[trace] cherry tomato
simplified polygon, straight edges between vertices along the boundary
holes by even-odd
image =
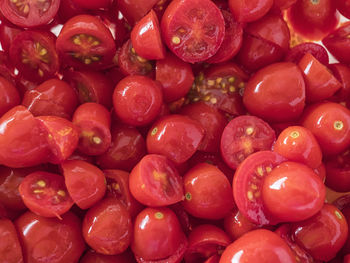
[[[72,207],[74,203],[72,199],[69,195],[66,188],[64,181],[64,177],[60,175],[41,171],[37,171],[26,176],[19,186],[19,192],[22,198],[24,203],[30,210],[38,215],[46,217],[56,217],[61,218],[60,216],[68,211]]]
[[[224,39],[225,33],[225,24],[223,16],[219,9],[214,3],[209,0],[175,0],[170,3],[165,12],[162,19],[161,24],[162,35],[165,42],[171,51],[183,60],[191,63],[204,61],[213,56],[219,49]]]
[[[152,8],[159,0],[152,0],[148,1],[140,0],[116,0],[117,5],[122,14],[126,17],[127,21],[132,25],[133,25],[148,13]]]
[[[75,0],[62,0],[59,7],[58,16],[62,21],[63,22],[65,22],[71,18],[77,15],[83,14],[84,13],[84,9],[77,5],[74,1]]]
[[[106,255],[100,254],[91,250],[90,250],[85,253],[85,255],[80,259],[79,263],[137,263],[131,254],[132,253],[124,253],[116,255]]]
[[[6,79],[2,77],[0,77],[0,116],[1,116],[15,106],[16,106],[21,103],[20,102],[20,95],[18,91],[14,85],[9,81]]]
[[[236,20],[240,22],[251,22],[256,20],[262,17],[269,11],[273,4],[273,0],[237,0],[229,0],[229,7]]]
[[[220,263],[243,262],[253,262],[268,263],[272,262],[279,263],[296,263],[295,256],[284,240],[274,233],[268,230],[262,229],[257,230],[253,230],[239,238],[226,248],[221,257]]]
[[[92,9],[107,8],[111,5],[112,1],[113,0],[95,0],[91,1],[77,0],[73,0],[73,3],[76,4],[76,5],[86,9]]]
[[[106,186],[105,177],[103,173],[100,169],[93,165],[84,161],[76,160],[67,160],[61,164],[61,168],[62,168],[65,179],[65,183],[69,193],[72,198],[77,205],[82,209],[86,209],[90,207],[102,199],[104,195],[106,190]]]
[[[318,142],[314,136],[311,131],[301,126],[290,126],[281,132],[274,145],[274,151],[283,156],[288,160],[303,163],[310,167],[315,169],[321,165],[322,159],[322,154],[321,149]]]
[[[254,116],[239,116],[230,121],[223,131],[221,138],[221,144],[220,148],[223,159],[230,168],[236,169],[241,162],[252,153],[263,150],[271,150],[272,145],[276,139],[274,130],[264,121]]]
[[[342,84],[341,88],[336,92],[335,96],[339,98],[341,100],[345,98],[349,98],[350,96],[350,68],[347,66],[341,63],[335,63],[330,65],[329,66],[330,71],[331,70],[334,75]]]
[[[89,209],[84,218],[82,229],[83,235],[85,240],[89,246],[99,253],[107,255],[114,255],[122,253],[128,248],[132,237],[132,227],[131,218],[125,206],[118,200],[114,198],[106,198],[99,202]]]
[[[1,235],[0,252],[1,259],[3,262],[10,263],[21,263],[23,262],[23,258],[21,246],[18,237],[14,224],[9,220],[0,218],[0,231]]]
[[[10,23],[7,23],[4,21],[3,20],[0,26],[0,42],[2,47],[4,51],[8,52],[12,43],[13,39],[15,38],[17,34],[18,34],[23,31],[22,30],[21,28],[17,27]]]
[[[274,7],[279,9],[282,10],[289,8],[291,6],[297,2],[297,0],[274,0]]]
[[[288,51],[286,55],[284,60],[290,62],[294,62],[292,63],[298,64],[300,60],[304,57],[305,54],[310,53],[316,59],[320,62],[325,65],[328,65],[329,61],[329,57],[327,51],[322,45],[312,42],[306,42],[304,43],[298,44]]]
[[[54,218],[47,218],[36,215],[31,212],[26,212],[19,217],[15,222],[19,237],[22,246],[24,262],[33,263],[39,262],[62,263],[76,263],[85,249],[85,244],[81,232],[81,224],[77,216],[70,212],[62,215],[62,219]]]
[[[336,1],[336,6],[338,11],[344,16],[349,19],[350,19],[350,1],[348,0],[336,0],[335,3]]]
[[[346,192],[350,191],[350,182],[349,178],[350,172],[350,152],[348,151],[347,151],[343,153],[336,156],[333,156],[328,159],[325,163],[326,167],[326,182],[325,182],[327,186],[338,192]]]
[[[305,85],[302,73],[295,64],[287,62],[272,64],[258,71],[249,81],[246,86],[243,97],[243,102],[249,112],[265,120],[274,122],[291,121],[297,119],[301,114],[304,108],[305,102]]]
[[[14,2],[11,0],[5,0],[0,3],[0,8],[2,13],[8,20],[14,24],[25,28],[30,27],[34,27],[46,24],[51,20],[52,20],[58,11],[61,1],[59,0],[51,0],[37,1],[33,0],[27,1]]]

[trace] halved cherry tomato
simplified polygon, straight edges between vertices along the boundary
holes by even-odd
[[[251,154],[258,151],[265,150],[271,150],[272,146],[276,139],[274,130],[264,121],[254,116],[239,116],[230,121],[223,131],[221,138],[221,146],[220,144],[221,155],[228,166],[233,169],[237,169],[238,165],[243,162],[243,160]]]
[[[224,39],[225,33],[225,24],[223,16],[217,6],[209,0],[174,0],[168,6],[163,16],[161,23],[162,35],[165,42],[171,51],[183,60],[191,63],[204,61],[213,56],[219,49]]]
[[[24,203],[30,210],[38,215],[46,217],[54,217],[61,218],[60,216],[68,211],[72,207],[74,203],[72,199],[69,195],[66,188],[64,181],[64,177],[60,175],[46,172],[42,171],[37,171],[26,176],[19,186],[19,192],[22,198]]]
[[[262,17],[266,14],[267,14],[273,4],[273,0],[229,0],[229,7],[234,16],[235,19],[240,22],[251,22],[256,20]]]
[[[1,236],[0,251],[1,259],[3,262],[10,263],[21,263],[23,262],[23,258],[21,246],[19,241],[17,232],[13,223],[8,219],[6,219],[0,218],[0,230]]]
[[[15,106],[16,106],[21,103],[20,102],[20,95],[18,91],[14,85],[11,82],[4,78],[0,76],[0,116],[1,116]]]
[[[58,17],[63,21],[61,22],[65,22],[71,18],[77,15],[83,14],[84,13],[84,9],[74,3],[74,0],[61,0],[60,7],[59,6]]]
[[[305,42],[299,44],[295,46],[287,52],[287,53],[284,60],[290,62],[294,62],[292,63],[298,64],[300,60],[304,57],[305,54],[309,53],[314,57],[320,62],[325,65],[329,65],[329,57],[327,51],[322,45],[312,42]]]
[[[340,154],[336,156],[333,156],[326,160],[325,164],[326,166],[326,185],[332,189],[338,192],[346,192],[350,191],[350,151],[344,151],[346,152]]]

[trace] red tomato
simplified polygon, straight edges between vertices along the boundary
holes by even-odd
[[[107,8],[111,5],[112,1],[113,0],[91,0],[87,1],[81,0],[73,0],[73,3],[76,4],[76,5],[86,9],[92,9]]]
[[[4,78],[0,76],[0,117],[5,113],[15,106],[19,104],[20,104],[20,95],[18,91],[14,85],[11,82]]]
[[[335,257],[336,253],[341,249],[345,242],[348,234],[348,225],[344,216],[334,205],[325,204],[319,213],[308,219],[300,222],[294,223],[292,226],[292,231],[295,242],[307,252],[316,260],[328,261]]]
[[[45,163],[49,154],[49,149],[47,143],[46,138],[40,128],[38,122],[30,112],[23,106],[16,106],[6,113],[0,118],[0,125],[1,129],[0,136],[0,163],[7,166],[16,168],[21,167],[28,167],[43,163]]]
[[[91,250],[88,250],[80,260],[79,263],[136,263],[136,262],[134,258],[131,254],[132,253],[124,253],[116,255],[106,255],[100,254]]]
[[[314,171],[320,178],[322,182],[325,182],[326,178],[326,168],[324,164],[322,162],[321,165],[314,169]]]
[[[346,152],[330,158],[325,162],[326,168],[326,185],[332,189],[338,192],[349,192],[350,190],[350,152],[346,150]]]
[[[266,14],[267,14],[273,4],[273,0],[229,0],[229,7],[236,20],[240,22],[251,22],[256,20],[262,17]]]
[[[183,200],[184,195],[183,190],[183,182],[174,164],[163,155],[149,154],[142,158],[140,162],[134,167],[129,176],[129,186],[131,194],[142,204],[153,207],[171,205]]]
[[[274,7],[279,9],[282,10],[289,8],[291,6],[297,2],[297,0],[274,0]]]
[[[102,22],[99,18],[89,15],[79,15],[72,18],[65,23],[56,41],[56,48],[62,60],[66,64],[77,68],[90,69],[99,69],[104,68],[110,65],[115,54],[116,50],[115,42],[111,33]]]
[[[41,171],[37,171],[26,176],[19,186],[19,192],[22,198],[24,203],[30,210],[38,215],[46,217],[54,217],[61,218],[60,216],[68,211],[72,207],[74,203],[72,199],[69,195],[66,188],[64,181],[64,177],[60,175]]]
[[[152,9],[148,14],[143,17],[133,28],[131,32],[131,38],[132,44],[137,54],[146,59],[152,60],[164,59],[165,55],[165,49],[162,42],[160,31],[159,22],[156,14]]]
[[[260,151],[248,156],[239,166],[234,175],[232,187],[235,202],[241,213],[254,223],[258,225],[266,225],[278,222],[265,208],[261,194],[264,179],[274,168],[286,160],[281,156],[276,153],[269,151]]]
[[[283,130],[277,139],[273,150],[284,157],[289,160],[306,164],[310,167],[315,169],[321,165],[322,159],[322,154],[321,149],[315,137],[311,131],[301,126],[290,126]]]
[[[103,173],[100,169],[93,165],[84,161],[76,160],[69,160],[62,163],[61,166],[65,179],[65,183],[69,193],[72,198],[77,205],[82,209],[86,209],[90,207],[102,199],[104,195],[106,190],[106,186],[105,177]]]
[[[131,248],[138,262],[151,263],[151,262],[164,263],[168,262],[171,263],[176,263],[180,262],[187,248],[187,242],[186,237],[182,231],[180,224],[175,214],[168,208],[146,208],[136,217],[134,225],[134,233]]]
[[[305,54],[310,53],[316,59],[320,62],[325,65],[329,65],[329,57],[327,51],[322,45],[312,42],[306,42],[304,43],[298,44],[288,51],[286,55],[284,60],[290,62],[294,62],[292,63],[298,64],[300,60],[304,57]]]
[[[341,63],[336,63],[329,65],[329,67],[330,71],[331,70],[334,75],[342,84],[341,88],[336,92],[335,96],[342,100],[345,98],[349,98],[350,96],[350,68],[347,66]]]
[[[345,150],[350,146],[350,110],[339,104],[335,103],[328,102],[324,102],[309,107],[304,113],[301,122],[303,126],[311,131],[318,141],[324,154],[329,155],[339,154]]]
[[[128,248],[132,237],[132,224],[130,215],[125,206],[118,200],[114,198],[106,198],[99,202],[89,209],[84,218],[82,229],[83,235],[85,240],[89,246],[99,253],[107,255],[114,255],[122,253]]]
[[[4,21],[3,20],[0,26],[0,42],[2,47],[4,51],[8,52],[12,43],[13,40],[16,36],[18,34],[23,31],[22,30],[22,29],[17,27],[10,23],[7,23]]]
[[[243,102],[249,112],[265,120],[275,122],[291,121],[297,119],[301,114],[304,108],[305,102],[305,85],[302,73],[295,64],[287,62],[272,64],[258,71],[249,81],[246,86],[243,97]]]
[[[57,218],[47,218],[36,215],[30,212],[26,212],[19,217],[15,222],[16,227],[19,235],[19,239],[22,245],[24,262],[33,263],[39,262],[62,263],[76,263],[85,249],[85,244],[81,232],[81,224],[77,216],[70,212],[63,215],[61,220]]]
[[[114,110],[116,114],[124,123],[135,126],[143,126],[151,123],[157,116],[160,112],[161,106],[163,101],[161,87],[158,83],[147,77],[134,75],[136,76],[128,76],[119,82],[116,87],[113,94],[113,100]]]
[[[220,263],[243,262],[276,263],[296,263],[295,256],[284,240],[274,233],[268,230],[262,229],[257,230],[253,230],[239,238],[226,248],[221,257]]]
[[[163,154],[176,164],[182,163],[188,160],[197,150],[204,136],[204,130],[200,124],[196,121],[191,119],[188,117],[180,115],[170,115],[162,118],[154,123],[148,133],[146,141],[148,153]],[[181,130],[181,133],[177,132]]]
[[[58,11],[60,4],[61,0],[47,0],[36,2],[38,1],[32,0],[28,1],[14,2],[10,0],[5,0],[0,3],[0,8],[2,13],[8,20],[14,24],[25,28],[30,27],[34,27],[46,24],[52,20]]]
[[[183,206],[188,213],[196,217],[207,219],[219,219],[224,218],[229,211],[234,207],[234,203],[232,193],[232,188],[226,176],[215,166],[205,163],[201,163],[190,169],[184,176],[184,181],[185,199],[183,202]]]
[[[243,162],[243,160],[251,154],[258,151],[265,150],[271,150],[272,146],[276,139],[274,130],[264,121],[254,116],[239,116],[230,121],[223,131],[221,138],[221,144],[220,148],[223,159],[230,168],[237,169],[238,165]]]
[[[21,246],[18,237],[14,224],[9,220],[0,218],[0,231],[1,235],[0,252],[1,259],[3,262],[10,263],[23,263],[23,258]]]
[[[159,0],[151,0],[147,1],[141,0],[116,0],[116,1],[118,8],[125,17],[130,24],[133,25],[148,13],[152,8]]]
[[[232,240],[236,240],[237,239],[248,232],[258,228],[258,226],[250,221],[247,217],[246,217],[236,208],[234,208],[231,212],[226,215],[224,219],[224,228],[226,232],[231,238]]]
[[[338,11],[344,16],[349,19],[350,19],[350,1],[348,0],[336,0],[335,3],[336,1],[336,6]]]
[[[111,119],[110,112],[103,106],[99,104],[95,103],[86,103],[79,106],[74,113],[72,121],[80,130],[80,135],[78,147],[79,151],[85,154],[90,155],[98,155],[102,154],[107,151],[110,146],[111,142],[111,131],[110,133]]]
[[[56,116],[68,119],[70,119],[78,103],[77,95],[67,82],[57,79],[51,79],[44,82],[33,90],[29,90],[25,93],[22,101],[22,105],[26,106],[31,113],[35,116],[41,116],[45,115]]]
[[[209,0],[175,0],[170,3],[165,12],[162,19],[161,24],[162,35],[165,42],[171,51],[183,60],[191,63],[204,61],[213,56],[219,49],[224,39],[225,33],[225,24],[223,16],[217,6]]]
[[[80,7],[75,4],[74,0],[62,0],[59,7],[58,16],[62,21],[63,22],[65,22],[71,18],[77,15],[83,14],[84,12],[83,8]]]
[[[156,65],[156,80],[162,84],[163,98],[165,102],[172,102],[182,98],[187,94],[190,89],[192,85],[194,80],[194,76],[190,65],[183,61],[178,58],[171,53],[168,52],[163,60],[157,60]]]

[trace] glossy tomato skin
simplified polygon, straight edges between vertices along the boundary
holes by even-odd
[[[304,113],[300,124],[311,131],[318,141],[324,154],[327,155],[333,155],[338,154],[342,152],[347,149],[350,144],[350,135],[349,131],[350,127],[350,111],[345,107],[339,104],[330,102],[324,102],[309,107]]]
[[[350,180],[349,182],[350,168],[349,163],[350,159],[350,155],[349,151],[345,151],[345,152],[336,156],[333,156],[329,158],[325,161],[326,171],[327,176],[326,177],[326,185],[332,189],[338,192],[346,192],[350,191]]]
[[[170,3],[165,12],[162,18],[161,25],[162,35],[165,42],[171,51],[183,60],[192,63],[204,61],[213,56],[219,49],[224,39],[225,31],[225,23],[222,14],[217,6],[212,2],[208,0],[175,0]]]
[[[112,1],[110,0],[99,0],[89,1],[77,0],[73,0],[73,3],[85,9],[92,9],[107,8],[111,5]]]
[[[2,238],[2,241],[0,247],[0,252],[1,258],[4,262],[11,263],[23,263],[23,258],[21,246],[18,237],[14,224],[8,219],[2,218],[0,218],[0,230]]]
[[[165,155],[167,157],[176,164],[182,163],[188,160],[195,152],[198,148],[204,136],[204,130],[198,122],[193,120],[188,117],[180,115],[170,115],[162,118],[154,123],[148,133],[146,141],[148,152]],[[176,132],[179,130],[183,131],[180,133]]]
[[[303,163],[314,169],[320,166],[322,161],[322,152],[318,142],[314,136],[311,131],[301,126],[289,126],[281,132],[274,145],[273,150],[283,156],[288,160]]]
[[[274,233],[268,230],[262,229],[257,230],[253,230],[239,238],[226,248],[221,257],[220,263],[241,262],[257,262],[266,263],[271,262],[282,263],[296,263],[295,256],[284,240]]]
[[[130,0],[132,1],[126,0],[117,0],[116,2],[118,7],[121,12],[126,18],[130,25],[133,25],[148,13],[152,8],[159,0],[144,1],[142,0]]]
[[[202,163],[193,167],[185,174],[183,179],[184,181],[185,199],[183,202],[183,206],[188,213],[196,217],[207,219],[219,219],[224,218],[227,213],[234,207],[234,203],[232,193],[232,189],[230,183],[225,175],[215,166],[206,163]]]
[[[338,80],[342,85],[340,89],[336,92],[335,96],[341,100],[345,98],[349,98],[350,96],[350,69],[347,65],[340,63],[334,63],[329,66],[329,68],[332,72],[333,74]]]
[[[285,61],[292,62],[296,64],[298,64],[300,60],[304,57],[305,54],[309,53],[314,57],[320,62],[325,65],[329,65],[329,57],[327,51],[322,45],[312,42],[305,42],[297,45],[290,49],[287,53],[284,59]]]
[[[243,97],[243,102],[249,112],[265,120],[273,122],[291,121],[297,119],[301,114],[305,105],[305,83],[301,72],[295,64],[286,62],[272,64],[258,71],[249,81],[246,86]]]
[[[76,263],[85,249],[85,244],[80,230],[81,228],[81,223],[77,216],[70,212],[69,212],[62,216],[62,220],[55,218],[47,218],[36,215],[31,212],[26,212],[19,217],[15,222],[16,228],[18,232],[20,241],[22,245],[24,261],[30,263],[42,262],[65,263]]]
[[[107,198],[102,200],[92,207],[88,211],[84,218],[82,230],[85,241],[89,244],[89,246],[99,253],[107,255],[113,255],[123,253],[128,247],[130,243],[132,235],[132,224],[130,215],[125,206],[118,200],[114,198]]]
[[[229,6],[230,10],[233,14],[236,20],[240,22],[251,22],[256,20],[262,17],[269,11],[273,4],[273,0],[253,0],[255,1],[243,0],[236,1],[234,0],[229,0]]]
[[[15,106],[16,106],[21,103],[20,102],[20,95],[18,91],[14,85],[9,81],[6,79],[2,77],[0,77],[0,116],[1,116]]]
[[[2,21],[1,25],[0,26],[0,42],[4,51],[8,52],[10,48],[12,42],[18,33],[22,32],[22,29],[13,25],[13,24]]]
[[[92,250],[88,250],[80,260],[79,263],[136,263],[135,259],[134,258],[131,253],[126,252],[121,254],[115,255],[104,255],[96,252]]]
[[[314,259],[319,260],[327,261],[335,257],[336,254],[344,244],[346,240],[348,232],[348,226],[344,215],[334,206],[329,204],[325,204],[318,214],[304,221],[292,224],[292,229],[293,237],[298,245],[299,245],[309,253]]]
[[[80,208],[85,209],[89,208],[103,198],[105,193],[106,189],[105,177],[102,171],[97,167],[91,164],[84,161],[76,160],[67,160],[61,164],[61,168],[62,168],[65,179],[65,183],[68,191],[74,201]]]

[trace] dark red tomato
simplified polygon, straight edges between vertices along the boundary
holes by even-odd
[[[304,57],[305,54],[309,53],[314,57],[320,62],[325,65],[329,65],[329,57],[326,49],[321,45],[316,43],[310,42],[304,42],[306,43],[301,43],[295,46],[287,52],[287,53],[284,60],[288,62],[292,62],[296,64],[298,64],[300,60]]]
[[[0,26],[0,42],[2,47],[5,52],[8,52],[12,43],[13,40],[16,36],[18,34],[23,31],[22,30],[22,29],[15,26],[10,23],[7,23],[4,21],[3,20]]]
[[[21,246],[18,237],[14,224],[9,220],[0,218],[0,231],[1,235],[0,252],[1,259],[3,262],[10,263],[23,263],[23,258]]]
[[[58,72],[60,65],[58,55],[55,48],[55,37],[52,33],[44,31],[32,31],[29,30],[18,33],[12,42],[9,53],[11,61],[23,76],[29,80],[36,82],[42,82],[42,81],[53,77]],[[11,0],[6,0],[2,2],[10,1]]]
[[[122,253],[128,248],[132,237],[132,224],[130,215],[125,206],[118,200],[114,198],[106,198],[99,202],[91,208],[89,209],[84,218],[82,229],[84,238],[88,245],[97,252],[106,255],[114,255]]]
[[[332,32],[323,39],[322,42],[331,54],[340,62],[345,64],[349,64],[350,62],[350,54],[346,51],[349,49],[350,43],[350,38],[348,37],[350,34],[350,22],[346,22],[348,23],[345,23],[334,31]]]
[[[190,89],[192,85],[194,80],[194,76],[190,65],[176,57],[172,53],[168,52],[163,60],[157,60],[156,65],[156,80],[162,84],[163,98],[165,102],[172,102],[182,98],[187,94]]]
[[[136,263],[135,259],[134,258],[131,253],[126,252],[121,254],[115,255],[106,255],[100,254],[91,250],[90,250],[85,253],[85,255],[80,259],[79,263]]]
[[[272,262],[277,263],[296,263],[295,255],[282,238],[281,238],[276,234],[268,230],[262,229],[257,230],[253,230],[239,238],[226,248],[221,257],[220,263],[243,262],[251,262],[268,263]]]
[[[30,112],[23,106],[16,106],[6,113],[0,118],[0,124],[2,132],[0,134],[0,163],[9,167],[19,168],[20,167],[28,167],[47,162],[47,157],[49,153],[49,150],[46,139],[39,126],[38,122]]]
[[[348,0],[336,0],[335,3],[336,1],[336,6],[338,11],[344,16],[349,19],[350,19],[350,1]]]
[[[124,123],[135,126],[143,126],[151,123],[157,116],[160,112],[163,100],[162,97],[162,90],[161,85],[150,78],[143,76],[133,75],[135,76],[128,76],[119,82],[115,88],[113,95],[113,100],[114,110],[118,118],[120,118]]]
[[[210,0],[174,0],[168,6],[163,16],[161,23],[162,35],[165,42],[171,51],[183,60],[187,62],[193,63],[207,60],[215,54],[219,49],[224,39],[225,33],[225,22],[222,14],[219,8]]]
[[[198,150],[202,151],[207,152],[217,153],[219,149],[221,135],[227,123],[225,115],[219,111],[214,107],[208,105],[203,102],[198,102],[196,103],[187,105],[180,110],[180,114],[186,115],[195,120],[199,122],[205,130],[205,134],[201,144],[198,149]]]
[[[25,205],[33,212],[38,215],[46,217],[54,217],[61,218],[61,215],[65,213],[72,207],[74,203],[72,199],[69,195],[66,188],[64,181],[64,177],[60,175],[46,172],[42,171],[38,171],[27,175],[21,183],[19,187],[19,192],[22,198]]]
[[[12,0],[5,0],[0,3],[0,8],[2,13],[9,21],[18,26],[26,28],[30,27],[34,27],[46,24],[52,20],[58,11],[60,4],[61,0],[46,0],[42,1],[34,0],[15,2]]]
[[[0,116],[1,116],[15,106],[16,106],[21,103],[20,102],[20,95],[18,91],[14,85],[9,81],[7,79],[0,76]]]
[[[54,116],[42,116],[40,117],[36,117],[43,134],[46,139],[51,152],[51,153],[48,157],[50,163],[58,164],[67,159],[76,149],[78,145],[79,137],[79,132],[77,127],[71,122],[66,119],[60,117]]]
[[[207,259],[204,263],[219,263],[220,257],[222,257],[216,254]]]
[[[342,83],[342,85],[335,95],[335,96],[341,100],[345,98],[349,98],[350,96],[350,69],[347,65],[340,63],[329,64],[329,68],[337,79]]]
[[[234,207],[234,203],[232,193],[232,188],[227,178],[216,166],[205,163],[201,163],[190,169],[184,176],[184,181],[185,199],[183,202],[183,206],[188,213],[196,217],[207,219],[219,219],[224,218],[229,211]]]
[[[131,248],[138,262],[151,263],[176,263],[180,262],[187,248],[187,241],[179,222],[174,212],[170,208],[146,208],[137,216],[134,225],[134,233]]]
[[[110,113],[103,105],[95,103],[84,103],[77,108],[73,115],[72,122],[78,127],[80,131],[80,135],[78,147],[78,150],[83,153],[89,155],[93,155],[93,156],[102,154],[107,151],[110,146],[111,142],[111,134],[110,130],[111,122],[111,118]]]
[[[61,166],[65,179],[65,183],[69,193],[72,198],[77,205],[82,209],[86,209],[92,206],[100,200],[102,199],[106,191],[106,180],[104,175],[102,171],[97,167],[87,162],[78,160],[69,160],[62,163]]]
[[[292,224],[292,237],[299,246],[300,246],[316,260],[328,261],[336,256],[337,252],[341,249],[347,239],[348,231],[348,225],[344,216],[335,206],[329,204],[325,204],[319,213],[308,219],[303,221]]]
[[[339,16],[336,12],[336,4],[334,0],[298,0],[288,11],[287,16],[290,23],[294,31],[298,33],[308,39],[315,40],[320,40],[334,29],[335,29],[339,21]]]
[[[118,66],[119,66],[122,73],[126,75],[138,75],[153,76],[154,72],[153,71],[153,66],[152,62],[138,55],[132,45],[132,43],[130,39],[123,44],[123,45],[119,52],[118,57]]]
[[[152,8],[159,0],[152,0],[148,1],[140,0],[116,0],[116,1],[118,8],[126,19],[130,24],[131,25],[133,25],[148,13]]]
[[[114,87],[111,81],[105,76],[101,73],[96,71],[66,71],[64,74],[64,80],[69,83],[71,87],[75,89],[75,90],[78,95],[78,99],[81,104],[88,102],[93,102],[101,104],[110,109],[112,105],[112,96]]]
[[[350,254],[348,254],[344,256],[344,260],[343,263],[350,263]]]
[[[253,223],[238,210],[238,208],[235,208],[225,216],[224,221],[224,228],[226,232],[231,238],[232,240],[236,240],[237,239],[248,232],[258,228],[258,226],[257,225]]]
[[[263,181],[261,193],[264,207],[266,208],[273,217],[283,222],[297,222],[309,218],[317,213],[322,208],[325,198],[326,190],[322,180],[319,177],[312,169],[303,164],[295,162],[283,162],[272,170]]]
[[[19,235],[19,239],[22,245],[24,262],[31,263],[43,262],[58,263],[76,263],[85,249],[85,244],[81,232],[81,224],[79,218],[70,212],[63,215],[61,220],[57,218],[47,218],[36,215],[31,212],[26,212],[19,217],[15,222],[16,227]]]
[[[63,22],[65,22],[71,18],[77,15],[83,14],[84,12],[83,8],[80,7],[75,4],[74,0],[62,0],[59,7],[58,16],[62,21]]]
[[[240,22],[251,22],[257,20],[267,14],[273,4],[273,0],[229,0],[229,7],[235,19]]]
[[[285,158],[276,153],[269,151],[260,151],[248,156],[239,166],[234,175],[232,184],[235,203],[242,214],[255,224],[260,225],[265,225],[274,224],[279,221],[269,214],[264,205],[261,194],[264,178],[266,178],[273,168],[285,161]]]
[[[343,247],[342,248],[340,253],[337,254],[349,254],[350,252],[350,237],[348,236],[346,241]],[[350,219],[350,209],[349,204],[348,202],[345,207],[346,208],[341,209],[341,210],[343,214],[346,219],[348,225],[349,227]],[[349,196],[347,196],[347,201],[349,202]],[[338,200],[337,201],[333,203],[335,206]],[[340,199],[342,199],[341,197]],[[345,197],[344,199],[346,199]]]
[[[298,66],[303,73],[304,78],[305,82],[306,94],[306,101],[310,103],[310,102],[314,102],[321,101],[330,97],[338,90],[341,88],[341,84],[326,66],[325,66],[309,53],[306,53],[303,58],[299,61]]]
[[[274,0],[274,7],[279,9],[282,10],[289,8],[291,6],[297,2],[297,0]]]
[[[162,40],[160,30],[159,22],[156,14],[152,9],[148,14],[143,17],[133,28],[131,32],[131,38],[132,44],[137,54],[146,59],[153,60],[164,59],[165,55],[165,49]]]
[[[146,153],[146,144],[144,139],[140,133],[136,128],[123,125],[117,125],[111,128],[111,132],[112,138],[111,145],[107,151],[103,154],[98,157],[97,163],[100,167],[104,169],[120,169],[124,170],[129,171],[137,164]]]
[[[184,197],[182,177],[181,178],[174,164],[164,156],[155,154],[149,154],[142,158],[140,162],[134,167],[129,176],[129,185],[130,191],[134,198],[144,205],[154,207],[171,205],[181,201]]]
[[[241,24],[236,21],[231,12],[225,10],[221,10],[223,16],[225,21],[225,36],[223,41],[218,51],[212,57],[207,60],[208,63],[218,63],[227,61],[233,58],[238,52],[242,45],[243,39],[243,29]]]
[[[0,51],[0,76],[4,77],[6,79],[14,84],[16,83],[15,78],[16,78],[14,73],[15,69],[11,62],[10,64],[8,53],[9,52]],[[18,88],[20,92],[20,88],[19,87],[15,87]],[[1,39],[1,35],[0,37]]]
[[[325,162],[326,168],[326,182],[325,182],[327,186],[338,192],[349,192],[350,190],[350,152],[346,150],[346,152],[330,158]]]
[[[107,67],[111,65],[114,56],[116,52],[116,46],[112,35],[108,28],[105,26],[99,18],[89,15],[79,15],[72,18],[65,23],[56,41],[56,47],[61,59],[66,65],[86,69],[99,69]]]
[[[311,168],[315,169],[321,165],[322,161],[322,152],[317,140],[314,136],[311,131],[301,126],[290,126],[283,130],[277,139],[273,150],[287,159],[291,161],[299,162],[307,165]]]
[[[322,182],[325,182],[326,178],[326,168],[324,163],[321,163],[321,165],[314,169],[314,172],[318,175]]]
[[[22,101],[22,105],[26,106],[31,113],[35,116],[56,116],[68,119],[70,119],[78,103],[77,95],[68,83],[64,81],[57,79],[51,79],[44,82],[34,89],[26,91]]]
[[[295,64],[287,62],[283,62],[270,65],[258,71],[249,81],[246,86],[243,97],[243,102],[249,112],[265,120],[275,122],[291,121],[298,118],[301,114],[305,105],[305,84],[302,73]]]
[[[219,255],[225,248],[227,246],[231,243],[230,237],[221,229],[213,225],[205,224],[197,227],[193,229],[193,231],[189,234],[188,241],[188,248],[184,258],[186,263],[201,262],[214,255]]]
[[[94,0],[90,1],[78,0],[73,0],[73,3],[82,8],[87,9],[92,9],[107,8],[111,5],[112,1],[113,0]]]
[[[195,153],[204,137],[204,130],[198,121],[193,120],[186,116],[178,115],[168,115],[155,122],[149,131],[146,139],[147,149],[149,153],[161,154],[167,157],[176,164],[184,163],[186,161]]]
[[[230,168],[235,169],[252,153],[263,150],[271,150],[273,144],[276,138],[274,130],[264,121],[254,116],[239,116],[230,121],[223,131],[221,138],[221,143],[220,148],[223,159]]]
[[[342,152],[347,149],[350,145],[350,110],[340,104],[328,102],[324,102],[310,107],[305,111],[303,116],[301,120],[302,126],[310,130],[314,135],[318,141],[324,154],[329,155],[338,154]]]

